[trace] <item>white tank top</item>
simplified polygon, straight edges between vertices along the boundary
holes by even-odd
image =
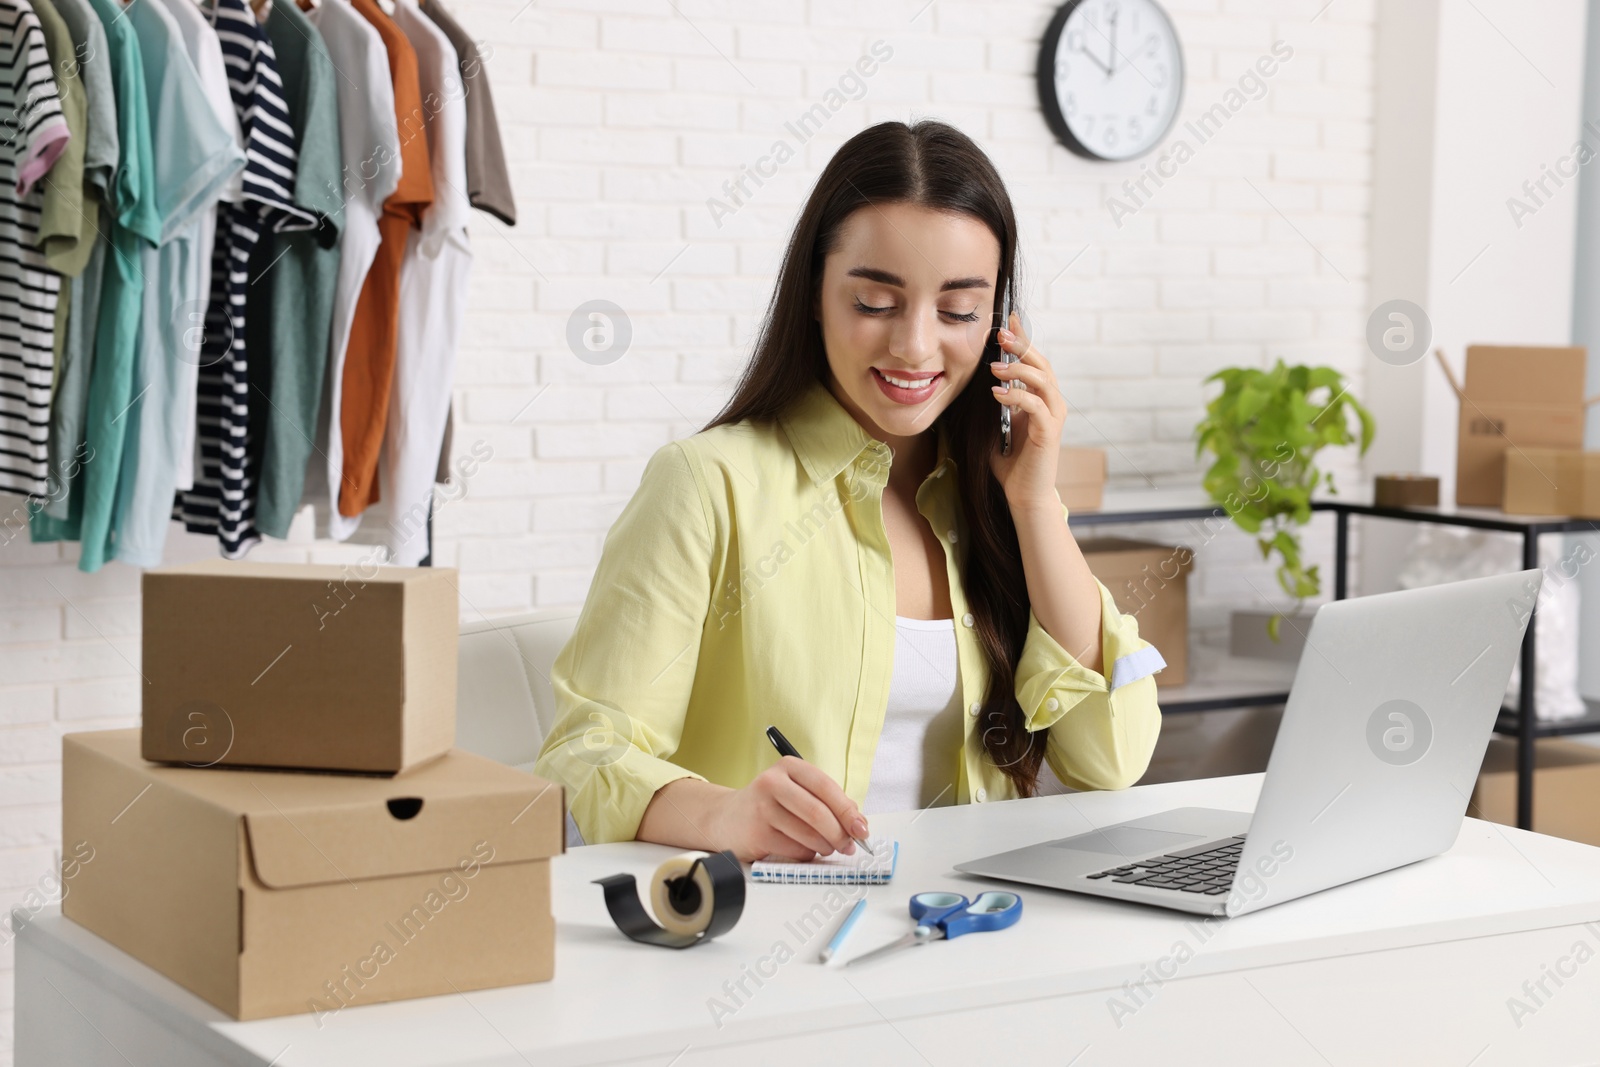
[[[954,804],[954,789],[963,739],[961,696],[954,619],[922,620],[896,616],[896,649],[886,713],[862,810],[866,814]]]

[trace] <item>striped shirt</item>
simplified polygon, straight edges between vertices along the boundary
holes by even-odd
[[[35,246],[39,237],[44,177],[71,137],[60,104],[40,23],[26,0],[0,0],[0,490],[38,496],[47,494],[47,446],[50,399],[54,373],[53,332],[61,281]]]
[[[221,205],[213,252],[211,293],[202,336],[197,408],[197,435],[201,454],[192,489],[177,493],[173,515],[192,533],[216,533],[223,557],[238,559],[261,540],[253,521],[261,441],[252,439],[249,412],[251,371],[246,342],[246,307],[251,293],[250,257],[263,232],[316,228],[317,219],[293,204],[297,161],[295,144],[273,46],[244,0],[216,0],[212,20],[221,45],[233,105],[239,118],[247,160],[240,203]]]

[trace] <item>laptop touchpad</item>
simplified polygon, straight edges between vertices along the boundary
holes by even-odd
[[[1160,850],[1169,850],[1204,835],[1152,829],[1128,825],[1120,825],[1052,842],[1052,847],[1126,856],[1136,856]]]

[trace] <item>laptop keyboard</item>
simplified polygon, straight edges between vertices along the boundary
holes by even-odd
[[[1246,836],[1240,836],[1213,842],[1087,875],[1089,879],[1109,878],[1114,882],[1206,895],[1220,895],[1230,890]]]

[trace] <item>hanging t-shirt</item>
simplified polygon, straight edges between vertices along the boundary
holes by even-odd
[[[468,197],[473,207],[491,214],[509,226],[515,225],[515,205],[485,61],[476,43],[453,15],[436,0],[427,0],[421,10],[442,29],[458,55],[459,67],[465,89],[467,120],[466,164]]]
[[[70,134],[49,172],[42,180],[41,216],[35,242],[47,266],[58,274],[73,275],[81,271],[87,260],[95,230],[86,227],[83,215],[83,165],[87,136],[87,98],[78,72],[74,47],[68,26],[49,0],[28,0],[39,22],[62,113]],[[60,363],[59,338],[52,355],[58,372]]]
[[[174,19],[183,39],[185,52],[195,68],[209,105],[224,128],[228,130],[242,154],[244,150],[243,136],[231,98],[220,42],[213,26],[194,0],[160,0]],[[197,277],[194,302],[180,311],[187,328],[183,331],[184,357],[197,366],[200,361],[200,342],[204,332],[204,316],[211,287],[211,272],[218,212],[210,210],[201,213],[194,261]],[[181,421],[175,488],[186,490],[193,487],[196,420],[191,418]],[[220,200],[237,204],[242,196],[243,168],[222,189]],[[191,410],[196,406],[192,392],[184,401]]]
[[[344,368],[339,427],[343,440],[344,464],[337,500],[335,528],[353,532],[362,512],[378,495],[376,470],[385,427],[397,349],[401,266],[410,232],[418,228],[434,194],[416,54],[397,24],[371,0],[351,0],[351,6],[375,26],[385,42],[393,84],[403,166],[399,185],[385,202],[379,224],[382,240],[362,287]]]
[[[125,12],[139,39],[151,127],[153,187],[162,224],[159,245],[143,249],[141,267],[145,279],[139,349],[135,360],[134,394],[124,418],[129,426],[114,523],[117,533],[115,558],[135,566],[150,567],[160,565],[171,516],[178,458],[191,442],[186,428],[194,423],[197,366],[195,349],[185,343],[189,315],[203,296],[196,262],[203,220],[214,213],[219,196],[245,167],[244,155],[211,106],[187,51],[177,20],[159,0],[132,0]]]
[[[339,244],[343,213],[337,74],[322,38],[311,21],[291,0],[274,0],[264,26],[276,51],[299,161],[293,202],[319,220],[317,230],[282,232],[258,244],[251,269],[255,281],[254,307],[269,307],[268,314],[247,317],[251,351],[270,351],[270,374],[257,381],[252,365],[251,425],[263,427],[256,523],[263,535],[284,538],[301,501],[326,370],[340,260]]]
[[[448,413],[472,257],[465,230],[472,210],[466,194],[466,108],[455,50],[441,29],[420,13],[414,0],[396,0],[394,17],[416,52],[435,196],[419,230],[410,234],[402,267],[397,354],[379,465],[380,501],[373,503],[351,540],[386,545],[391,563],[413,567],[429,555],[428,517],[443,432]]]
[[[102,207],[108,196],[119,155],[117,113],[105,30],[87,0],[52,0],[71,35],[76,70],[85,92],[87,131],[83,163],[82,219],[83,235],[75,254],[83,255],[82,268],[47,257],[47,263],[64,275],[54,323],[56,379],[51,405],[48,441],[48,467],[59,478],[42,502],[45,514],[65,522],[71,518],[70,500],[82,462],[88,392],[109,222],[102,218]]]
[[[60,282],[35,246],[40,228],[43,191],[38,185],[64,149],[71,135],[61,108],[40,23],[25,0],[0,0],[0,303],[16,321],[0,332],[0,490],[43,496],[46,492],[48,414],[54,373],[52,335]]]
[[[223,204],[213,254],[211,294],[205,320],[197,406],[197,432],[201,458],[192,489],[179,492],[172,512],[191,533],[215,532],[223,557],[240,558],[261,539],[254,526],[255,472],[249,420],[249,354],[245,315],[251,293],[250,259],[263,230],[315,227],[317,221],[292,203],[297,160],[274,49],[244,0],[217,0],[213,18],[228,70],[230,94],[245,138],[247,163],[241,204]]]
[[[88,138],[87,102],[70,29],[50,0],[30,0],[41,27],[63,111],[71,136],[65,148],[42,183],[44,191],[36,243],[46,266],[62,276],[52,328],[52,356],[54,375],[51,399],[52,416],[63,379],[65,325],[70,304],[69,278],[80,273],[90,257],[95,238],[98,209],[90,202],[95,214],[91,219],[85,216],[84,152]],[[58,454],[47,439],[46,495],[35,499],[35,507],[66,492],[77,466]]]
[[[403,170],[393,87],[385,44],[377,29],[346,3],[322,3],[307,14],[322,36],[339,77],[336,82],[342,163],[341,183],[345,204],[328,358],[318,416],[314,452],[308,461],[303,500],[312,504],[318,536],[348,537],[350,531],[337,514],[336,494],[343,470],[342,436],[338,431],[343,389],[343,371],[356,310],[367,273],[382,239],[377,219],[384,203],[397,187]]]
[[[450,460],[453,432],[453,403],[447,413],[445,426],[435,476],[436,484],[448,484],[451,479]]]
[[[64,521],[42,512],[31,517],[33,541],[81,540],[79,570],[96,572],[111,555],[114,543],[113,515],[128,422],[124,416],[130,401],[142,306],[144,277],[139,267],[142,248],[161,239],[152,178],[150,133],[142,61],[135,33],[123,9],[111,0],[89,0],[105,31],[117,109],[119,161],[108,195],[105,230],[109,243],[101,279],[86,413],[81,472],[72,492],[70,516]]]
[[[442,28],[456,49],[465,86],[468,118],[467,153],[468,195],[473,207],[491,214],[507,225],[515,225],[515,205],[485,61],[476,43],[464,28],[438,0],[428,0],[421,10]],[[447,413],[435,478],[437,483],[449,483],[451,474],[450,463],[454,419],[452,410]]]
[[[41,510],[52,519],[66,524],[62,529],[79,530],[81,523],[81,469],[84,458],[93,451],[86,443],[88,406],[94,345],[101,298],[101,287],[109,245],[106,235],[112,223],[103,205],[95,206],[96,237],[90,244],[90,253],[86,267],[76,278],[62,278],[62,290],[57,304],[56,329],[60,347],[57,373],[50,414],[48,446],[49,488]]]
[[[118,122],[111,67],[107,55],[107,40],[103,26],[87,0],[53,0],[53,5],[68,27],[74,46],[77,70],[86,94],[88,131],[84,152],[84,182],[104,201],[119,159]]]

